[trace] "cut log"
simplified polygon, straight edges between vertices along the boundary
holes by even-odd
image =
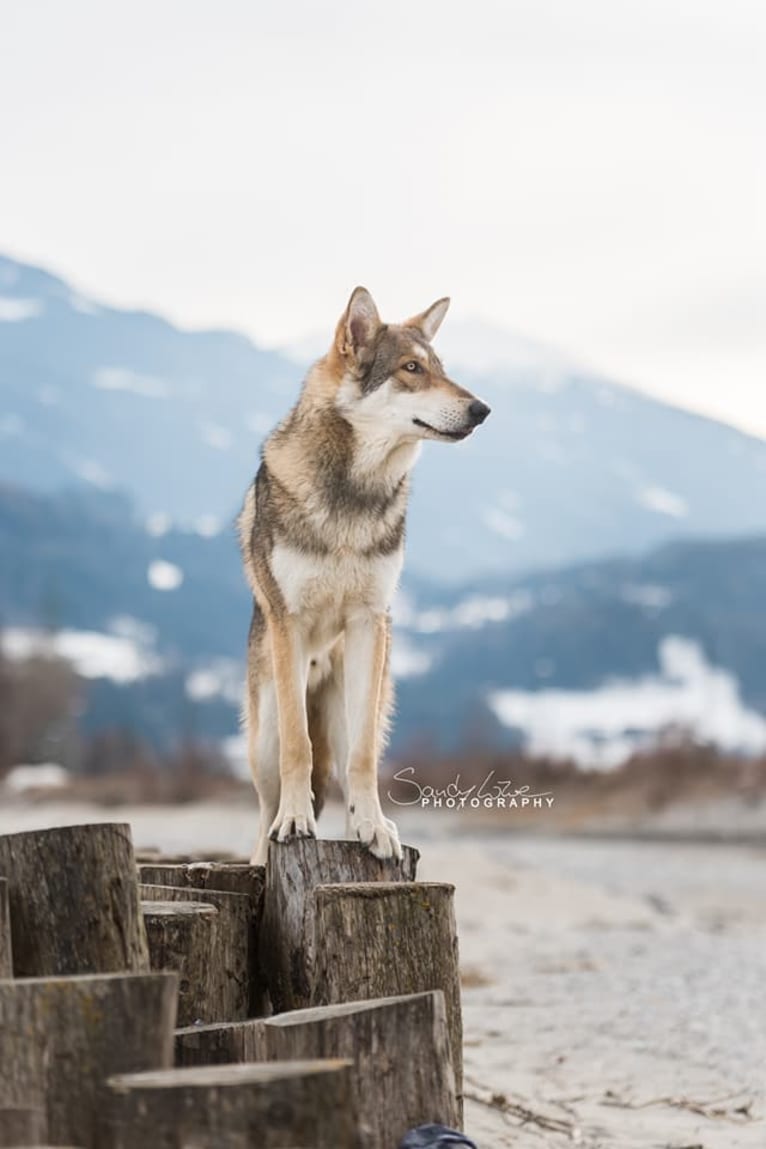
[[[345,1061],[327,1061],[234,1065],[194,1068],[112,1077],[108,1082],[111,1094],[108,1108],[111,1149],[222,1149],[295,1149],[300,1146],[316,1149],[357,1149],[349,1067]]]
[[[403,859],[378,860],[360,843],[348,841],[318,840],[305,838],[282,844],[270,842],[262,927],[260,934],[260,963],[275,1013],[312,1005],[311,982],[314,901],[313,892],[318,885],[357,882],[400,882],[414,881],[419,853],[414,848],[403,846]]]
[[[244,1021],[203,1025],[193,1025],[177,1029],[175,1036],[175,1066],[182,1067],[249,1062],[257,1060],[256,1041],[260,1031],[261,1019],[249,1019]]]
[[[0,978],[10,978],[12,974],[12,958],[10,916],[8,889],[8,883],[7,879],[0,877]]]
[[[0,836],[0,873],[8,879],[14,975],[36,977],[124,971],[149,971],[148,950],[139,900],[134,857],[129,826],[122,824],[74,826]]]
[[[168,1067],[172,1064],[177,984],[177,974],[163,973],[10,980],[0,982],[0,1114],[9,1110],[26,1110],[45,1114],[45,1127],[34,1132],[34,1140],[49,1139],[60,1144],[76,1144],[92,1149],[105,1144],[98,1126],[106,1094],[104,1079],[109,1074]]]
[[[217,930],[219,911],[212,904],[196,902],[142,902],[152,969],[157,971],[170,970],[179,974],[178,999],[178,1023],[183,1026],[190,1025],[199,1019],[221,1017],[226,1006],[224,998],[225,986],[218,970]]]
[[[265,883],[265,867],[239,863],[205,861],[188,863],[140,862],[138,866],[140,883],[146,884],[218,890],[246,894],[250,897],[254,909],[258,909],[262,901]]]
[[[12,1106],[5,1106],[0,1100],[0,1146],[5,1148],[37,1145],[47,1137],[47,1117],[44,1107],[32,1108],[19,1108]],[[2,1094],[2,1085],[0,1085],[0,1097]]]
[[[210,862],[175,863],[162,861],[138,864],[140,883],[184,888],[217,890],[247,895],[250,903],[251,926],[250,949],[252,964],[249,973],[250,996],[248,1012],[250,1016],[264,1015],[268,1010],[265,984],[259,974],[257,958],[259,931],[262,913],[265,882],[265,868],[244,863]]]
[[[454,1127],[460,1120],[456,1097],[443,993],[439,991],[295,1011],[258,1022],[251,1042],[256,1060],[286,1060],[322,1057],[347,1058],[352,1064],[352,1085],[355,1109],[359,1118],[360,1149],[393,1149],[409,1129],[423,1124],[439,1122]]]
[[[245,1019],[249,1014],[250,984],[255,962],[251,925],[250,902],[248,895],[215,890],[146,885],[142,884],[139,889],[144,902],[206,903],[214,906],[218,912],[212,932],[212,948],[209,954],[206,984],[210,993],[209,1010],[201,1015],[201,1020],[207,1023]]]
[[[453,1126],[460,1122],[442,991],[426,993],[296,1011],[265,1019],[252,1019],[244,1022],[184,1028],[176,1031],[176,1066],[184,1066],[324,1057],[347,1058],[353,1063],[352,1081],[363,1149],[393,1149],[408,1129],[434,1121]]]
[[[451,1058],[460,1108],[462,1113],[462,1036],[458,952],[453,900],[454,886],[446,884],[409,882],[373,883],[319,886],[315,891],[314,954],[311,991],[315,1006],[441,989],[444,994]]]

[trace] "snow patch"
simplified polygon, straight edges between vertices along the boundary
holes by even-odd
[[[185,684],[186,695],[195,701],[206,701],[219,696],[235,706],[240,706],[244,696],[244,675],[241,663],[230,659],[219,659],[207,666],[196,669],[188,675]]]
[[[75,292],[70,292],[68,299],[69,304],[72,309],[82,314],[91,315],[100,314],[101,308],[89,299]]]
[[[504,538],[513,541],[520,539],[525,534],[525,526],[519,518],[507,511],[496,508],[489,508],[484,511],[482,516],[485,524],[490,530]]]
[[[528,591],[519,591],[509,596],[472,596],[449,608],[433,608],[417,613],[408,602],[404,615],[405,623],[397,613],[397,623],[422,634],[430,634],[465,628],[476,629],[486,624],[507,621],[523,614],[530,610],[534,602],[533,596]]]
[[[126,392],[149,398],[166,398],[171,394],[172,388],[166,380],[155,376],[146,375],[123,367],[108,366],[97,369],[91,377],[91,384],[99,390]]]
[[[647,486],[638,491],[637,502],[642,506],[654,512],[676,518],[687,517],[689,508],[686,500],[681,496],[660,486]]]
[[[157,629],[152,625],[128,615],[119,615],[110,620],[108,625],[110,633],[128,639],[145,648],[153,647],[157,637]]]
[[[38,299],[0,296],[0,322],[19,322],[34,318],[42,314],[44,309],[43,301]]]
[[[107,470],[98,462],[94,460],[81,460],[73,463],[72,466],[75,472],[85,481],[102,490],[107,490],[113,486],[113,481]]]
[[[38,789],[58,789],[66,785],[69,780],[69,773],[64,766],[54,763],[40,763],[38,764],[21,764],[14,767],[6,774],[3,780],[3,786],[9,791],[17,793]]]
[[[408,641],[405,636],[397,635],[392,646],[391,657],[391,673],[395,679],[413,677],[424,674],[431,668],[432,658],[425,652],[418,649]]]
[[[153,560],[147,570],[147,580],[153,588],[162,591],[170,591],[178,589],[184,581],[184,574],[179,566],[164,560]]]
[[[630,604],[639,606],[648,610],[662,610],[669,606],[673,600],[673,594],[669,589],[660,585],[650,584],[625,584],[621,589],[621,596],[624,601]]]
[[[212,538],[221,533],[222,527],[221,521],[217,516],[210,514],[199,516],[195,523],[195,530],[197,534],[204,538]]]
[[[203,442],[214,449],[221,450],[226,450],[230,448],[233,441],[232,433],[227,429],[219,425],[211,423],[206,423],[201,425],[200,432]]]
[[[171,529],[172,523],[171,517],[167,514],[163,512],[155,512],[150,514],[146,521],[145,526],[147,533],[156,538],[163,537]]]
[[[2,634],[2,649],[8,658],[18,660],[33,657],[57,657],[69,662],[83,678],[106,678],[119,683],[129,683],[161,671],[161,663],[156,655],[132,638],[98,632],[67,629],[52,633],[40,630],[21,628],[10,628]]]
[[[268,434],[276,423],[273,417],[261,412],[252,412],[246,415],[245,422],[247,428],[257,434],[262,435]]]
[[[634,750],[651,745],[665,730],[680,729],[698,740],[735,753],[761,754],[766,752],[766,718],[743,704],[737,679],[729,671],[710,665],[698,643],[680,636],[666,636],[657,647],[661,673],[634,681],[618,680],[591,691],[552,689],[537,691],[505,690],[492,693],[487,702],[503,725],[523,731],[528,751],[537,754],[570,757],[583,766],[611,768],[620,764]]]

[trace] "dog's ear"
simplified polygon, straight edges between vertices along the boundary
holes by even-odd
[[[405,322],[404,326],[417,328],[429,342],[434,338],[446,314],[450,304],[450,297],[444,297],[434,303],[422,313],[411,318]]]
[[[373,343],[382,323],[372,296],[366,288],[358,286],[353,291],[345,312],[338,326],[336,337],[339,352],[343,356],[358,360],[364,357],[364,353]]]

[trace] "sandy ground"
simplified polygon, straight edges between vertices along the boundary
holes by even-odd
[[[482,1149],[577,1145],[595,1149],[764,1149],[766,1135],[766,849],[746,846],[526,837],[464,825],[445,811],[409,811],[399,819],[403,839],[421,848],[420,878],[454,882],[463,969],[467,1128]],[[248,853],[257,816],[250,804],[108,810],[52,803],[31,807],[5,804],[0,809],[0,833],[78,821],[130,821],[137,846],[175,851]],[[341,832],[339,813],[331,809],[323,827],[328,836]],[[518,1106],[528,1109],[535,1119],[523,1124]]]

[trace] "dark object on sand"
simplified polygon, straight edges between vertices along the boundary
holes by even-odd
[[[453,1146],[463,1146],[469,1149],[477,1149],[474,1142],[461,1133],[438,1124],[431,1124],[421,1126],[408,1132],[400,1143],[398,1149],[448,1149]]]

